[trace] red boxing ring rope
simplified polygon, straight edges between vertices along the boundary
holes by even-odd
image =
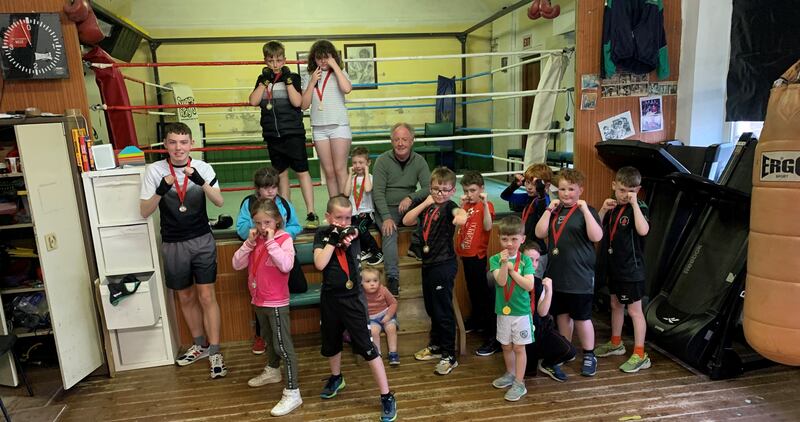
[[[236,151],[259,150],[267,149],[266,145],[260,145],[256,146],[252,146],[231,146],[209,147],[200,147],[191,149],[192,152],[201,152],[224,151]],[[169,152],[165,149],[143,149],[143,153],[148,154],[165,154]],[[315,145],[312,143],[306,143],[305,147],[311,147]]]
[[[97,67],[133,68],[137,68],[146,67],[150,68],[157,67],[173,67],[196,66],[216,66],[239,65],[265,65],[264,61],[250,60],[252,61],[209,61],[187,62],[168,62],[146,63],[123,63],[103,64]],[[290,60],[286,60],[285,64],[306,64],[306,61]]]
[[[235,107],[253,107],[250,103],[242,102],[236,103],[199,103],[177,104],[149,105],[123,106],[107,105],[103,104],[98,107],[104,110],[119,111],[144,110],[180,108],[212,108]]]

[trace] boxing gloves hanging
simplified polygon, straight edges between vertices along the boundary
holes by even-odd
[[[89,45],[96,45],[106,37],[99,28],[96,16],[88,0],[75,0],[70,4],[65,5],[63,9],[68,18],[75,23],[78,31],[79,40],[82,44]]]
[[[533,0],[533,1],[527,12],[528,17],[532,20],[538,19],[539,17],[543,17],[547,19],[552,19],[560,15],[560,5],[551,5],[550,0]]]

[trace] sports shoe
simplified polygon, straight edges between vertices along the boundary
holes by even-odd
[[[504,395],[505,400],[513,402],[520,400],[527,392],[524,382],[520,382],[514,381],[510,389],[506,392],[505,397]]]
[[[277,383],[281,381],[282,377],[281,372],[279,368],[273,368],[267,365],[262,372],[262,373],[248,381],[248,385],[251,387],[258,387],[269,384],[273,383]]]
[[[256,355],[260,355],[264,353],[265,353],[266,348],[266,344],[264,339],[260,336],[256,336],[253,343],[252,348],[252,353]]]
[[[459,365],[455,357],[443,357],[436,366],[435,373],[439,375],[446,375],[450,373],[454,369]]]
[[[338,377],[334,376],[330,376],[320,395],[321,398],[325,399],[329,399],[335,397],[338,391],[346,387],[345,381],[341,373]]]
[[[395,366],[400,365],[400,361],[399,354],[396,352],[389,352],[388,356],[389,364],[393,366]]]
[[[584,354],[583,359],[581,374],[583,376],[593,376],[596,374],[597,366],[597,359],[594,354]]]
[[[490,356],[502,350],[499,342],[495,339],[490,339],[477,349],[476,348],[475,354],[479,356]]]
[[[637,372],[641,369],[647,369],[651,367],[651,362],[647,353],[645,353],[644,358],[639,357],[639,355],[634,353],[628,360],[619,367],[621,371],[628,373],[633,373]]]
[[[364,261],[371,257],[372,257],[372,253],[371,253],[367,251],[363,251],[358,255],[359,261]]]
[[[192,345],[185,353],[177,358],[175,362],[179,366],[186,366],[191,364],[202,358],[208,357],[208,353],[207,348],[197,345]]]
[[[225,377],[227,374],[227,369],[224,363],[223,355],[220,353],[216,353],[216,354],[209,356],[210,366],[210,377],[213,379],[220,377]]]
[[[499,389],[510,387],[514,382],[515,376],[511,374],[506,372],[506,373],[492,382],[492,386]]]
[[[595,348],[594,352],[596,357],[605,357],[615,355],[625,355],[626,351],[624,344],[622,343],[616,346],[609,342],[600,345]]]
[[[414,258],[418,261],[422,261],[422,257],[418,250],[417,252],[411,248],[409,248],[409,249],[407,252],[407,256],[413,258]]]
[[[387,277],[387,289],[395,296],[399,296],[399,279],[392,277]]]
[[[417,352],[416,352],[414,356],[416,360],[424,361],[440,359],[442,358],[441,352],[437,349],[435,349],[429,346]]]
[[[540,361],[538,365],[538,370],[552,378],[554,380],[560,382],[564,382],[569,378],[562,370],[560,365],[545,366]]]
[[[367,259],[366,257],[366,262],[368,265],[375,266],[381,264],[384,260],[384,256],[382,252],[379,251],[373,254],[371,254]]]
[[[388,396],[381,396],[381,403],[382,407],[381,422],[391,422],[396,420],[397,416],[397,409],[396,400],[393,392],[389,392]]]
[[[306,220],[304,227],[305,229],[314,230],[318,228],[320,224],[319,219],[313,212],[309,212],[307,215]]]
[[[270,414],[273,416],[282,416],[287,414],[299,407],[303,403],[299,389],[284,389],[281,400],[271,409]]]

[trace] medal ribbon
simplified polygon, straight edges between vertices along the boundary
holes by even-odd
[[[433,220],[439,215],[439,207],[435,207],[432,213],[429,208],[425,215],[423,222],[423,238],[426,245]]]
[[[328,72],[323,82],[322,89],[323,90],[320,90],[318,84],[315,86],[315,90],[319,99],[320,103],[323,101],[323,97],[325,88],[331,75],[333,72],[329,71]]]
[[[506,306],[507,306],[512,294],[516,284],[509,274],[509,279],[503,287],[504,297]],[[514,266],[514,271],[517,273],[522,259],[521,253],[518,252]]]
[[[341,248],[335,248],[335,252],[338,261],[342,269],[345,273],[347,277],[347,280],[350,280],[350,273],[349,264],[347,260],[345,250]]]
[[[528,216],[532,213],[535,206],[535,205],[539,199],[537,196],[533,201],[531,201],[527,207],[523,210],[522,216],[523,228],[526,224]]]
[[[272,90],[273,90],[276,83],[281,76],[280,72],[276,74],[273,81],[270,85],[266,87],[266,91],[265,92],[268,102],[272,103],[271,102],[273,95]]]
[[[256,245],[254,248],[254,260],[250,264],[249,272],[251,280],[255,280],[256,275],[258,266],[261,265],[262,260],[267,251],[266,241],[260,244],[256,239]],[[258,247],[261,246],[261,248]]]
[[[174,186],[181,205],[183,205],[187,189],[189,178],[184,172],[183,186],[181,188],[174,168],[169,158],[167,160],[169,166],[170,172],[174,179]],[[185,167],[190,166],[191,162],[191,158],[189,158],[187,163]]]
[[[567,224],[568,221],[572,215],[579,207],[576,203],[569,211],[566,215],[563,221],[557,230],[556,227],[556,223],[558,219],[560,213],[562,208],[560,205],[552,219],[551,224],[551,229],[553,236],[553,248],[557,248],[557,244],[562,233]]]
[[[611,242],[613,242],[617,229],[619,221],[621,220],[622,215],[625,211],[627,204],[623,204],[617,216],[617,217],[610,232],[609,241],[609,247],[611,246]]]
[[[457,231],[457,248],[467,249],[462,244],[466,235],[468,231],[467,228],[470,227],[471,221],[473,217],[480,214],[477,212],[469,212],[476,206],[472,205],[469,209],[465,208],[464,209],[467,213],[467,222],[462,226],[458,226]]]
[[[353,192],[356,212],[358,212],[359,207],[363,197],[365,185],[365,180],[362,180],[362,183],[360,187],[360,190],[357,194],[357,180],[358,176],[356,176],[355,178],[354,176],[353,188]]]

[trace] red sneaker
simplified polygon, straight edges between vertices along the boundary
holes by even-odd
[[[258,355],[260,355],[264,353],[266,348],[266,344],[264,340],[261,336],[256,336],[253,343],[252,349],[252,353]]]

